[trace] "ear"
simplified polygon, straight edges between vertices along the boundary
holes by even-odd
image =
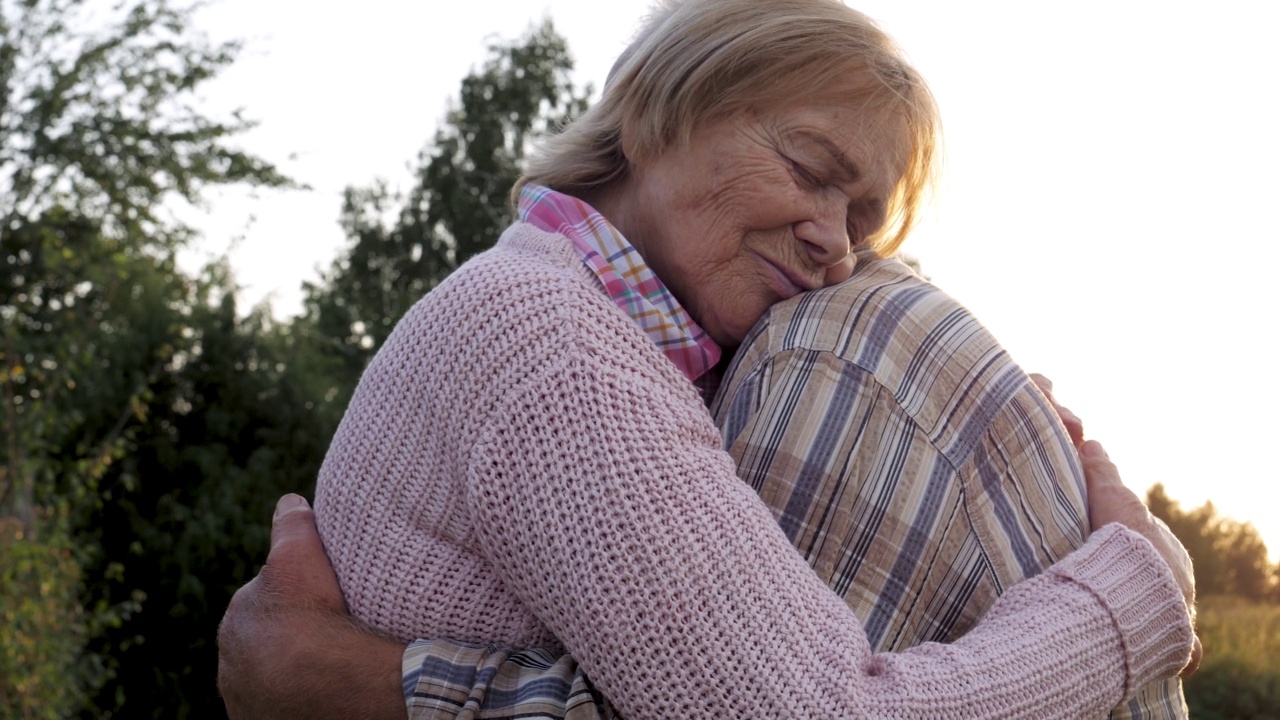
[[[620,147],[627,166],[636,167],[643,158],[644,154],[639,144],[639,132],[634,120],[628,119],[623,122],[620,134]]]

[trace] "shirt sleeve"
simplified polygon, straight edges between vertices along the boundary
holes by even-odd
[[[976,630],[952,645],[927,644],[898,655],[872,654],[859,621],[796,553],[758,497],[737,478],[717,432],[702,410],[643,371],[602,361],[587,350],[567,348],[561,358],[511,392],[490,414],[489,429],[474,449],[466,485],[481,547],[505,583],[565,643],[586,673],[623,714],[634,717],[745,716],[853,717],[881,712],[900,716],[1035,717],[1050,703],[1068,716],[1102,716],[1138,684],[1176,673],[1188,656],[1191,640],[1190,618],[1171,574],[1146,540],[1118,526],[1095,534],[1080,552],[1004,595]]]
[[[495,647],[436,640],[420,640],[408,645],[403,657],[403,686],[409,720],[447,720],[461,716],[481,720],[542,717],[563,718],[567,720],[613,720],[619,717],[612,707],[591,684],[576,661],[569,655],[556,656],[544,650],[513,651]]]
[[[1110,720],[1131,720],[1153,719],[1184,720],[1189,717],[1189,711],[1183,695],[1182,684],[1178,678],[1167,678],[1146,685],[1132,698],[1113,710],[1109,716]]]

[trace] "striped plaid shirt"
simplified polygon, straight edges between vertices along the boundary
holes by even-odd
[[[890,652],[931,640],[951,641],[972,627],[1005,588],[1042,570],[1083,542],[1087,527],[1082,471],[1071,443],[1053,409],[1011,358],[964,308],[896,262],[865,258],[848,284],[804,294],[774,307],[743,343],[711,408],[742,478],[757,490],[802,555],[863,620],[873,649]],[[405,690],[411,718],[450,717],[466,708],[479,717],[609,717],[613,710],[594,690],[571,657],[463,646],[443,641],[419,641],[405,651]],[[1175,678],[1144,689],[1112,717],[1183,718],[1187,713]]]

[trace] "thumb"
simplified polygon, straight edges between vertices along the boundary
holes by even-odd
[[[286,494],[278,500],[272,520],[270,555],[274,555],[280,552],[292,552],[297,544],[309,545],[313,537],[318,542],[319,538],[315,528],[314,514],[306,499],[297,494]]]
[[[278,593],[296,604],[344,612],[345,606],[336,576],[324,550],[323,543],[316,526],[314,513],[305,499],[299,495],[287,494],[279,500],[273,517],[270,550],[260,578],[269,592]]]

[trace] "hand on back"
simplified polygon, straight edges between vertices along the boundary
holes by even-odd
[[[1038,374],[1031,374],[1032,379],[1057,411],[1079,453],[1085,474],[1089,517],[1091,530],[1095,531],[1110,523],[1120,523],[1146,538],[1170,567],[1183,595],[1193,620],[1195,616],[1195,589],[1192,562],[1184,547],[1162,521],[1154,516],[1140,498],[1121,481],[1119,472],[1100,443],[1094,440],[1084,441],[1083,422],[1071,411],[1058,403],[1053,394],[1053,384],[1048,378]],[[1181,674],[1185,677],[1193,673],[1200,663],[1202,652],[1200,641],[1196,638],[1190,662]]]

